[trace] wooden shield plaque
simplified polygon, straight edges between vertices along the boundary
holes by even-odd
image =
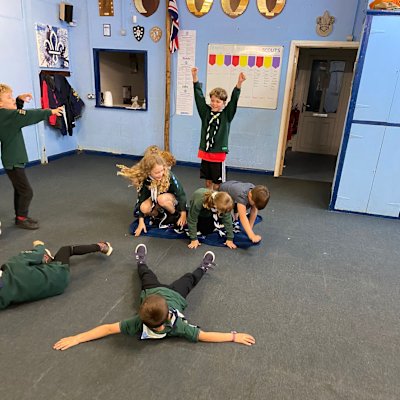
[[[267,18],[271,19],[281,13],[285,5],[286,1],[287,0],[257,0],[257,6],[260,13]]]
[[[138,12],[142,15],[146,17],[148,17],[154,14],[157,10],[159,6],[159,0],[133,0],[133,2]]]
[[[235,18],[243,14],[245,10],[246,10],[249,3],[249,0],[221,0],[221,5],[223,10],[229,17],[234,18]]]

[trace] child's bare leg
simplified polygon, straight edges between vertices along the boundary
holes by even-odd
[[[174,214],[176,210],[175,206],[176,200],[175,196],[173,194],[169,193],[160,194],[157,198],[158,205],[163,208],[171,214]]]
[[[150,215],[152,211],[152,202],[151,198],[147,198],[140,206],[140,211],[145,215]]]

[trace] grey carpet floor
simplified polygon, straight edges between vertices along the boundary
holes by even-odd
[[[203,246],[195,250],[188,250],[186,240],[168,240],[129,236],[128,229],[136,196],[125,180],[116,176],[115,163],[133,163],[122,158],[80,154],[56,160],[45,166],[35,166],[27,170],[35,193],[30,215],[40,219],[41,227],[39,231],[23,231],[13,225],[11,185],[5,175],[0,176],[0,217],[4,231],[0,238],[0,262],[31,246],[33,239],[42,239],[54,252],[59,246],[110,240],[116,250],[110,258],[97,254],[71,259],[72,282],[63,295],[36,302],[12,307],[0,312],[0,383],[2,400],[49,399],[213,399],[293,399],[300,400],[325,399],[393,400],[399,398],[400,388],[400,279],[399,220],[332,212],[327,211],[330,188],[328,183],[281,179],[247,173],[230,173],[228,178],[268,185],[271,191],[271,202],[261,213],[265,220],[255,228],[263,237],[262,245],[246,250],[233,250]],[[52,351],[52,344],[61,338],[87,330],[99,324],[115,322],[131,316],[137,311],[140,288],[133,256],[134,246],[143,241],[149,248],[148,262],[162,280],[167,283],[197,266],[206,250],[214,250],[218,267],[206,276],[188,297],[187,319],[205,330],[250,332],[256,339],[256,345],[250,347],[229,343],[216,344],[192,343],[177,339],[143,341],[119,335],[77,346],[64,352]],[[196,168],[175,166],[174,170],[189,194],[202,185]]]

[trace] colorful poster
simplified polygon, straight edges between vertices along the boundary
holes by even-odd
[[[44,68],[67,69],[69,68],[69,52],[68,33],[67,29],[55,27],[43,24],[36,24],[36,35],[39,67]]]
[[[243,107],[273,109],[277,108],[280,77],[282,60],[283,46],[254,46],[219,44],[209,44],[208,49],[207,76],[206,94],[216,87],[223,87],[230,95],[237,82],[240,71],[246,75],[246,80],[242,85],[238,106]]]

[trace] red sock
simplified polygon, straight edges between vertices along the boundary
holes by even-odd
[[[21,221],[23,221],[27,219],[27,217],[21,216],[17,216],[16,218]]]

